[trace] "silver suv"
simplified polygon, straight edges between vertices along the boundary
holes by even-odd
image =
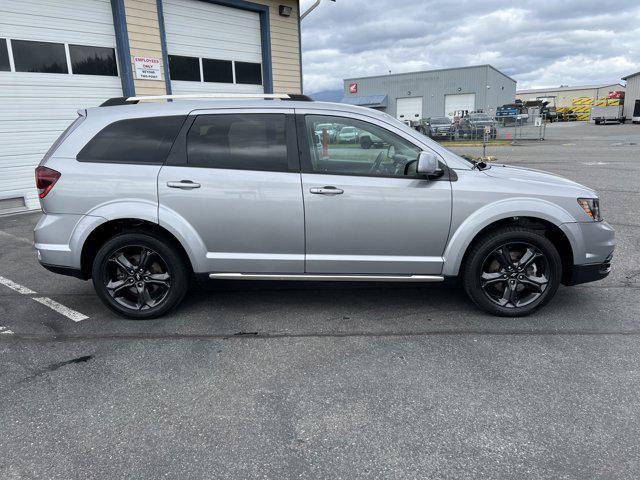
[[[35,245],[41,265],[52,271],[92,280],[98,297],[117,314],[136,319],[154,318],[167,312],[184,298],[191,276],[213,279],[438,282],[458,277],[472,301],[490,313],[503,316],[525,316],[550,301],[561,283],[569,286],[607,277],[614,248],[614,230],[601,219],[597,194],[589,188],[557,176],[530,169],[467,161],[384,113],[360,107],[289,99],[287,95],[272,95],[279,99],[174,101],[159,103],[110,100],[109,105],[80,111],[78,119],[58,138],[35,171],[43,214],[35,229]],[[379,141],[367,148],[320,133],[328,125],[339,125]]]

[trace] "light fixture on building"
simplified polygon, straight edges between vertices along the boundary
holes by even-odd
[[[282,16],[286,17],[290,17],[292,13],[292,7],[290,6],[283,5],[279,5],[279,14]]]

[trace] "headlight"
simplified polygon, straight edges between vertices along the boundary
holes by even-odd
[[[577,202],[588,216],[595,221],[601,221],[602,219],[599,204],[599,198],[578,198]]]

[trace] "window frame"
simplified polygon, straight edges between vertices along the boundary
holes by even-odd
[[[70,59],[68,51],[68,44],[65,42],[57,42],[38,40],[30,40],[15,38],[9,38],[9,42],[11,43],[11,49],[8,53],[11,55],[10,64],[13,63],[13,72],[17,73],[38,74],[61,75],[68,75],[72,74],[70,70]],[[48,44],[62,47],[64,62],[63,66],[66,71],[58,72],[31,71],[19,69],[16,63],[16,44],[13,42],[18,42],[36,44]]]
[[[350,176],[370,178],[379,178],[402,180],[406,181],[427,180],[427,178],[421,175],[405,176],[372,174],[333,172],[319,172],[314,170],[312,161],[307,128],[306,117],[309,116],[332,117],[339,117],[347,119],[352,119],[367,123],[383,129],[407,142],[420,151],[427,151],[434,154],[440,159],[441,167],[446,173],[448,171],[442,157],[436,152],[422,145],[418,144],[415,140],[389,125],[382,122],[378,122],[373,118],[357,114],[350,114],[346,112],[324,111],[305,111],[296,113],[296,121],[298,136],[298,143],[300,147],[301,172],[307,174],[341,176]],[[441,179],[444,177],[448,180],[448,175],[444,175]],[[428,179],[432,181],[436,179]]]
[[[230,170],[277,173],[301,173],[299,134],[296,122],[294,109],[274,108],[270,109],[248,108],[246,109],[194,110],[189,114],[170,151],[165,162],[165,166],[175,166],[213,170]],[[285,139],[287,150],[287,158],[288,170],[254,170],[243,168],[227,168],[207,167],[188,163],[188,135],[198,116],[211,115],[241,115],[243,114],[283,114],[285,118]]]

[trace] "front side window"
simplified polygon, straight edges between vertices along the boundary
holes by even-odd
[[[64,44],[60,43],[41,42],[17,40],[11,40],[15,69],[18,72],[62,73],[64,74],[68,73],[65,49]]]
[[[414,176],[416,162],[420,152],[419,148],[401,137],[379,126],[355,119],[314,115],[307,115],[306,119],[307,133],[310,149],[310,165],[308,170],[315,173],[373,176],[403,177]],[[328,133],[332,130],[326,125],[333,125],[334,135]]]
[[[81,150],[77,157],[77,161],[94,162],[146,164],[163,164],[184,121],[185,116],[167,116],[165,117],[137,118],[117,121],[105,127]]]
[[[117,76],[117,70],[115,49],[111,48],[76,45],[69,45],[69,50],[72,69],[73,74],[95,75],[108,76]]]
[[[7,44],[6,43],[6,39],[0,37],[0,71],[10,71],[10,64],[9,60]]]
[[[188,133],[187,140],[188,164],[192,166],[225,169],[236,169],[266,171],[289,171],[288,163],[285,121],[285,114],[218,114],[198,116]]]

